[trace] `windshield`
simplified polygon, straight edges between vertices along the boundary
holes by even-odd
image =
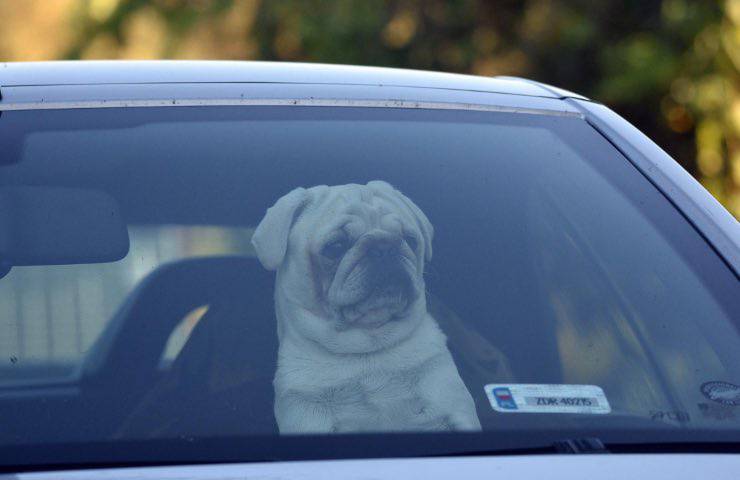
[[[580,432],[609,439],[616,432],[677,432],[690,440],[692,431],[740,432],[740,298],[737,278],[685,219],[618,151],[577,115],[367,108],[253,107],[118,108],[3,112],[0,118],[0,265],[0,447],[77,443],[139,445],[148,440],[271,439],[269,458],[289,458],[288,448],[273,440],[296,435],[327,436],[363,433],[363,443],[402,433],[419,435],[414,452],[478,431],[506,447],[504,432],[517,432],[518,446],[529,432]],[[91,448],[82,459],[107,460]],[[166,456],[163,450],[147,452],[151,462]],[[323,453],[307,450],[306,458],[320,458]]]

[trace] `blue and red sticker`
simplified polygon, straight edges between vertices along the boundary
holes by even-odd
[[[500,408],[508,410],[514,410],[519,409],[514,399],[510,389],[505,387],[499,387],[497,388],[493,388],[491,392],[497,403]]]
[[[587,414],[607,414],[611,412],[611,408],[603,390],[599,387],[594,385],[552,384],[487,384],[484,388],[492,408],[497,412],[506,413],[564,413]]]

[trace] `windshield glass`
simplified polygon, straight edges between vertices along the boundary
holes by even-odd
[[[430,444],[450,434],[574,430],[605,438],[616,431],[726,431],[740,432],[740,298],[737,278],[685,219],[622,155],[579,116],[399,108],[255,107],[120,108],[3,112],[0,118],[0,264],[5,275],[0,284],[0,446],[225,438],[273,438],[297,434],[328,435],[363,433],[383,439],[393,432],[417,433]],[[287,452],[276,442],[270,458],[286,458]]]

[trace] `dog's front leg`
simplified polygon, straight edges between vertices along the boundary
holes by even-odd
[[[336,430],[331,412],[325,403],[310,400],[306,398],[298,392],[289,392],[276,396],[275,407],[275,414],[279,429],[281,434],[318,433],[330,433]]]
[[[423,397],[433,409],[433,411],[438,412],[445,417],[444,423],[452,430],[459,431],[481,431],[481,426],[476,411],[475,405],[470,393],[461,378],[450,354],[444,353],[431,360],[424,376],[420,379],[419,384]]]

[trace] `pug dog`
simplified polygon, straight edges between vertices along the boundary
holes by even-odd
[[[275,301],[279,347],[277,370],[274,378],[276,418],[281,434],[390,431],[472,431],[481,429],[472,398],[458,372],[436,320],[427,312],[423,265],[432,258],[433,227],[423,212],[408,198],[384,181],[372,181],[365,185],[319,186],[295,189],[275,202],[253,233],[252,242],[262,266],[276,272]]]

